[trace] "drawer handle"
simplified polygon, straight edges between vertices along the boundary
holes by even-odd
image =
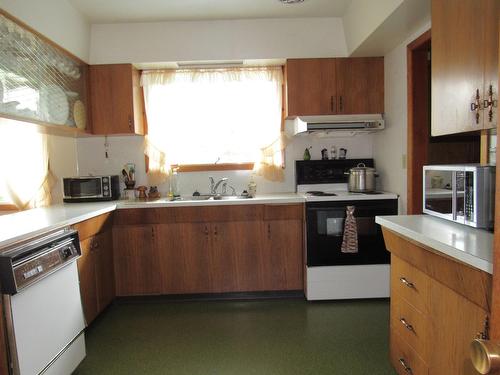
[[[412,325],[408,323],[405,319],[406,318],[400,318],[400,321],[406,329],[410,331],[415,333],[415,331]]]
[[[411,282],[406,279],[407,278],[401,277],[400,280],[403,284],[410,288],[411,288],[415,289],[415,285]]]
[[[405,358],[399,358],[399,361],[402,366],[407,374],[413,374],[411,367],[409,367],[404,359]]]

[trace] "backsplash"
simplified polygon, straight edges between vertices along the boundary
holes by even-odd
[[[143,151],[143,144],[144,138],[140,136],[115,136],[107,138],[107,145],[108,157],[106,157],[105,137],[80,138],[77,140],[78,174],[82,176],[86,175],[119,174],[125,163],[134,163],[136,167],[136,185],[149,185],[145,171],[145,161]],[[323,138],[311,135],[296,136],[288,146],[286,150],[286,157],[285,180],[281,182],[270,182],[256,175],[257,193],[267,193],[290,192],[295,190],[295,177],[294,168],[295,160],[302,160],[305,148],[311,146],[311,159],[321,159],[321,149],[326,148],[330,150],[332,146],[339,148],[347,148],[347,158],[368,158],[373,156],[373,134],[363,134],[350,137],[333,137]],[[219,179],[226,176],[229,180],[228,184],[234,187],[239,194],[246,189],[253,171],[212,171],[210,172],[187,172],[179,173],[177,185],[181,195],[190,195],[196,190],[202,193],[207,193],[209,189],[209,176]],[[168,189],[168,182],[159,186],[160,193],[164,197]]]

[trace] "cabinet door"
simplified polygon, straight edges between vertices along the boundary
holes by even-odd
[[[475,112],[471,111],[471,105],[478,89],[482,102],[483,95],[484,57],[483,42],[484,20],[484,1],[472,0],[432,0],[432,123],[431,132],[433,136],[483,129],[483,111],[480,111],[480,118],[476,121]]]
[[[304,265],[303,252],[303,224],[302,220],[266,220],[264,224],[265,245],[263,258],[265,259],[265,281],[267,290],[303,290],[303,269]]]
[[[210,225],[201,223],[179,223],[177,224],[168,224],[155,226],[156,237],[155,235],[157,251],[159,255],[159,259],[161,280],[161,290],[162,294],[174,294],[205,293],[211,291],[209,273],[210,233]]]
[[[497,0],[482,0],[484,8],[482,15],[484,18],[484,36],[485,40],[484,45],[485,67],[484,72],[484,100],[489,98],[490,85],[494,101],[498,101],[498,73],[499,39],[498,24],[500,12],[500,2]],[[491,116],[489,114],[489,107],[484,108],[483,123],[485,129],[495,128],[497,124],[498,114],[498,104],[492,107]]]
[[[375,114],[384,112],[384,61],[383,57],[371,57],[369,58],[340,58],[336,59],[337,95],[338,99],[337,110],[338,114]]]
[[[115,287],[114,270],[113,255],[112,234],[111,230],[109,230],[99,234],[95,237],[97,260],[96,264],[98,305],[99,313],[112,302],[115,296]]]
[[[159,294],[161,289],[159,271],[159,266],[156,251],[153,225],[138,226],[115,226],[113,229],[113,250],[116,286],[116,295],[121,296]]]
[[[215,292],[253,291],[264,290],[262,263],[262,250],[261,229],[258,221],[239,221],[235,222],[216,222],[211,225],[212,244],[210,252],[210,274],[212,289]]]
[[[130,64],[117,64],[113,65],[96,65],[90,66],[90,99],[92,107],[92,134],[143,134],[142,121],[142,97],[140,97],[140,93],[138,73]]]
[[[289,59],[286,64],[287,110],[287,117],[291,117],[309,115],[322,115],[335,114],[337,109],[335,59]]]
[[[446,374],[463,375],[478,374],[473,367],[470,357],[470,344],[479,332],[483,331],[487,312],[460,295],[436,281],[432,280],[430,287],[430,298],[432,302],[429,307],[429,315],[433,321],[432,328],[429,333],[430,343],[435,350],[430,350],[429,374]]]
[[[87,324],[90,324],[98,314],[97,288],[96,279],[96,274],[94,246],[95,238],[92,236],[80,242],[82,255],[77,262],[78,270],[79,274],[80,288],[81,295],[84,313]]]

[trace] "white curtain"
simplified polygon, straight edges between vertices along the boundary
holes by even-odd
[[[242,163],[255,162],[255,172],[273,180],[280,179],[278,171],[283,171],[283,150],[286,145],[285,138],[281,133],[282,115],[282,85],[283,79],[281,67],[248,67],[240,68],[144,71],[140,80],[144,90],[148,128],[144,152],[149,156],[149,173],[154,182],[159,183],[166,178],[170,165],[230,163]],[[274,173],[266,173],[270,168],[274,169]]]
[[[50,171],[47,138],[46,134],[39,134],[33,127],[13,122],[0,122],[0,131],[2,135],[0,139],[0,153],[2,161],[2,172],[0,176],[0,190],[7,200],[21,210],[36,207],[45,206],[51,204],[51,188],[56,180]]]

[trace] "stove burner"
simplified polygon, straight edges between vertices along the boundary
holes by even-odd
[[[326,196],[324,197],[331,196],[337,196],[337,194],[333,193],[329,193],[321,191],[308,191],[307,194],[310,194],[312,196]]]

